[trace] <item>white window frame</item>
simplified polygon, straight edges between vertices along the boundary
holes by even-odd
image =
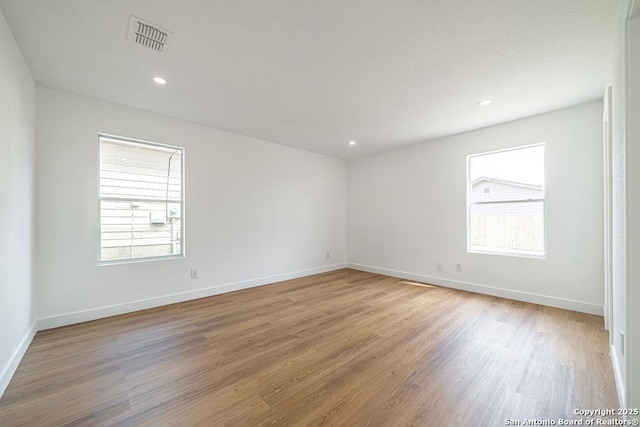
[[[134,263],[184,258],[186,253],[185,218],[185,202],[186,198],[185,191],[185,148],[183,147],[115,135],[104,133],[98,133],[97,142],[98,149],[97,164],[97,217],[98,225],[97,248],[97,254],[98,266]],[[125,143],[130,143],[150,146],[170,150],[181,150],[181,191],[180,214],[180,227],[179,231],[180,241],[180,252],[176,254],[132,258],[111,260],[102,260],[102,225],[101,202],[109,200],[140,202],[149,201],[132,198],[114,198],[101,196],[101,179],[100,175],[101,165],[101,138],[120,141]],[[156,203],[159,201],[152,201]]]
[[[547,151],[545,142],[539,142],[537,143],[497,150],[467,155],[467,234],[467,253],[495,255],[541,259],[546,259],[547,249],[546,247],[547,243],[546,233],[547,229],[546,196],[546,161]],[[516,203],[542,203],[543,219],[543,249],[542,253],[535,253],[526,251],[510,250],[491,250],[474,248],[472,244],[472,237],[471,214],[473,206],[473,185],[471,175],[471,162],[472,158],[481,156],[501,153],[536,147],[544,146],[544,155],[545,183],[543,187],[543,198],[539,199],[526,199],[510,200],[495,202],[484,202],[487,203],[499,204]]]

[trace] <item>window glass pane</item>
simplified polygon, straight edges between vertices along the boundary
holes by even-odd
[[[544,212],[543,202],[519,202],[521,203],[472,204],[470,217],[472,234],[471,239],[471,246],[473,250],[484,251],[540,255],[544,254]]]
[[[100,261],[105,262],[156,257],[181,256],[183,252],[182,241],[183,224],[182,219],[183,203],[182,196],[182,149],[104,137],[100,137],[100,169],[99,173],[100,211]]]
[[[167,149],[150,145],[145,146],[140,143],[128,143],[102,138],[100,150],[100,197],[112,197],[160,200],[181,200],[182,150],[176,149]]]
[[[468,156],[469,179],[468,184],[469,206],[469,225],[468,246],[471,251],[489,252],[508,254],[541,256],[545,255],[544,226],[544,144],[496,152]]]
[[[473,202],[538,199],[544,198],[544,145],[537,145],[523,148],[471,156],[469,166],[469,173],[472,184]]]

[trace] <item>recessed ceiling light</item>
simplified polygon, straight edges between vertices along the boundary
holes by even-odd
[[[158,84],[161,85],[165,85],[167,84],[167,80],[166,79],[162,77],[156,76],[157,77],[153,77],[153,81]]]
[[[349,140],[349,145],[353,146],[354,145],[356,144],[356,141],[352,141],[354,140],[350,141]]]
[[[478,104],[479,106],[484,107],[489,105],[493,102],[490,100],[484,100],[482,101]]]

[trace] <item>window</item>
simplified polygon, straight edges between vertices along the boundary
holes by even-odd
[[[545,196],[544,177],[544,143],[504,150],[467,156],[468,179],[468,252],[476,252],[541,257],[545,256],[545,235],[544,200]]]
[[[155,258],[182,257],[184,252],[184,193],[183,166],[184,152],[182,148],[104,135],[99,135],[99,206],[100,216],[99,259],[100,263],[106,263]]]

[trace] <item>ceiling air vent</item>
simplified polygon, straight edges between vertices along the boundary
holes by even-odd
[[[170,32],[134,16],[131,16],[127,40],[143,46],[161,53],[165,52],[171,39],[172,35]]]

